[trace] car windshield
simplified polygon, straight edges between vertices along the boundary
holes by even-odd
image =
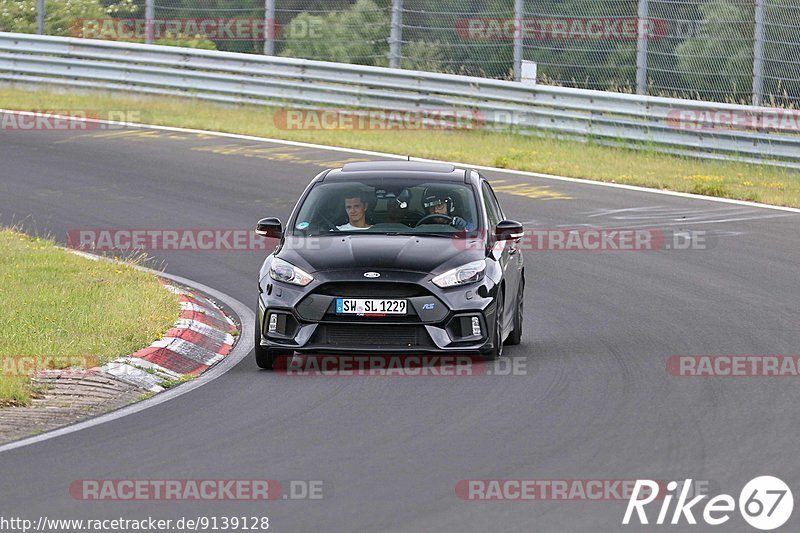
[[[331,235],[365,233],[372,234],[406,234],[456,238],[478,229],[479,224],[473,189],[464,183],[393,178],[372,178],[359,180],[319,183],[311,190],[299,210],[294,223],[293,233],[304,235]]]

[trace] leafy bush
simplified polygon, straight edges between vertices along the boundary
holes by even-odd
[[[216,50],[217,48],[215,42],[204,36],[189,36],[181,34],[179,35],[169,35],[166,37],[154,40],[154,44],[159,45],[174,46],[201,49],[210,50]]]
[[[282,56],[349,63],[383,66],[388,65],[388,53],[389,19],[385,10],[381,9],[373,0],[358,0],[349,10],[329,13],[321,16],[305,12],[295,16],[283,30],[286,37],[285,43],[281,52]]]
[[[70,36],[70,28],[74,26],[77,19],[87,19],[108,17],[113,7],[105,8],[100,4],[99,0],[61,0],[57,2],[51,1],[46,3],[45,33],[49,35]],[[36,33],[37,0],[0,0],[0,31],[23,33]]]
[[[753,6],[736,5],[724,0],[713,0],[699,6],[705,22],[702,34],[695,38],[688,39],[676,48],[677,65],[686,87],[704,98],[719,99],[726,97],[737,99],[749,96],[752,86],[753,51],[751,42],[754,23]],[[731,20],[742,21],[732,25]]]

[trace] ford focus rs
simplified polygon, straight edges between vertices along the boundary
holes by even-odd
[[[259,274],[259,304],[256,315],[255,358],[260,368],[271,369],[278,358],[300,353],[442,353],[479,354],[488,360],[502,356],[503,344],[519,344],[522,333],[524,277],[523,258],[518,247],[524,231],[520,223],[507,219],[488,181],[476,171],[444,164],[390,161],[346,164],[343,168],[323,171],[309,183],[285,225],[275,217],[259,220],[256,231],[259,235],[280,239],[274,251],[265,260]]]

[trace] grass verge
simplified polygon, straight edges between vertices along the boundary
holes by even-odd
[[[647,149],[637,150],[607,147],[597,144],[483,131],[351,130],[302,130],[281,128],[282,120],[274,118],[279,108],[247,105],[235,106],[216,104],[187,98],[127,95],[87,91],[72,94],[48,89],[35,90],[2,86],[0,90],[0,107],[21,110],[61,110],[97,112],[102,118],[110,110],[136,112],[143,123],[147,123],[244,134],[406,155],[528,171],[767,203],[800,208],[800,173],[773,167],[732,162],[720,162],[666,155]]]
[[[58,247],[51,241],[0,228],[0,368],[0,405],[28,405],[34,392],[29,378],[24,371],[31,368],[64,368],[84,361],[98,364],[130,354],[160,338],[177,320],[180,311],[177,297],[164,289],[155,277],[119,262],[93,261],[78,256]]]

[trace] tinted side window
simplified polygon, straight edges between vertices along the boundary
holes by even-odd
[[[487,215],[489,220],[489,227],[493,230],[502,219],[502,215],[498,204],[493,192],[487,182],[482,182],[482,194],[487,211]]]
[[[505,218],[505,216],[494,191],[487,181],[486,184],[489,190],[490,196],[496,209],[498,216],[498,221],[503,221]]]

